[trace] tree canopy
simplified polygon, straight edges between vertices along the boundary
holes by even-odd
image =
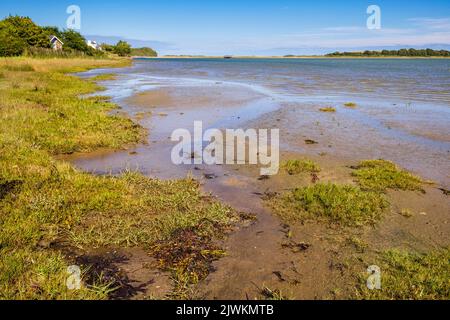
[[[78,32],[74,30],[61,30],[57,27],[51,26],[47,26],[41,27],[34,23],[29,17],[13,16],[9,16],[0,22],[0,56],[17,56],[25,53],[44,52],[48,55],[55,54],[51,49],[50,37],[54,35],[58,37],[63,43],[63,50],[62,54],[72,54],[76,55],[80,54],[93,56],[94,55],[103,55],[107,52],[114,53],[120,56],[129,56],[130,54],[142,56],[157,56],[157,54],[152,48],[142,48],[132,49],[130,45],[124,41],[120,41],[115,45],[108,45],[104,44],[101,46],[104,51],[96,50],[88,46],[84,37]]]
[[[50,46],[48,35],[42,28],[37,25],[28,17],[10,16],[2,21],[7,27],[7,29],[10,34],[11,35],[19,38],[26,42],[30,46],[35,46],[45,48],[49,48]]]
[[[127,56],[131,54],[131,46],[127,42],[120,40],[114,47],[113,52],[120,56]]]
[[[89,53],[90,50],[88,46],[84,37],[79,33],[73,30],[65,30],[60,35],[62,39],[61,39],[64,43],[64,48],[69,49],[76,50],[82,52]]]

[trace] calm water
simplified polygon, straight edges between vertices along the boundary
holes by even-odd
[[[119,73],[118,80],[103,82],[107,90],[100,94],[111,96],[113,101],[121,105],[123,110],[132,114],[142,110],[128,104],[126,98],[140,92],[167,87],[188,90],[197,87],[213,91],[219,88],[224,96],[236,94],[239,90],[254,90],[261,98],[236,108],[228,108],[212,105],[208,108],[196,109],[194,105],[181,116],[177,113],[163,119],[155,116],[143,124],[151,130],[150,139],[164,143],[173,128],[189,128],[195,120],[204,120],[213,117],[212,127],[226,128],[246,126],[248,122],[267,116],[266,127],[271,127],[277,123],[272,113],[295,108],[287,117],[292,122],[284,128],[286,133],[281,142],[282,149],[296,151],[303,153],[308,151],[303,144],[289,140],[289,134],[295,132],[317,138],[328,139],[318,146],[334,145],[333,149],[326,148],[325,152],[354,159],[361,158],[384,158],[395,161],[405,167],[450,187],[450,60],[420,59],[229,59],[138,59],[130,67],[118,69],[92,70],[81,76],[90,76],[101,73]],[[155,144],[138,151],[142,156],[141,160],[131,159],[127,154],[95,160],[77,161],[82,168],[97,170],[103,167],[122,168],[125,162],[136,163],[138,167],[154,170],[166,162],[170,149],[163,143],[161,157],[149,162],[149,157],[155,154]],[[336,114],[323,114],[317,110],[324,106],[334,106],[337,110]],[[355,110],[344,107],[345,102],[355,102],[358,106]],[[167,171],[165,167],[159,171]]]
[[[152,76],[204,79],[239,82],[256,85],[269,89],[274,93],[303,97],[325,96],[340,97],[358,96],[372,98],[389,98],[394,100],[434,102],[436,103],[450,105],[450,60],[431,60],[367,59],[215,59],[154,59],[150,60],[137,60],[135,66],[125,72],[138,73],[144,73]]]

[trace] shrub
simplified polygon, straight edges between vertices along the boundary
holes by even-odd
[[[12,26],[2,21],[0,24],[0,56],[17,56],[22,54],[27,45],[25,41],[21,37],[16,36]]]
[[[120,41],[115,45],[114,49],[114,53],[118,54],[120,56],[127,56],[131,54],[131,46],[126,42],[124,41]]]

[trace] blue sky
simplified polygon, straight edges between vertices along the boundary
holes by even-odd
[[[383,0],[307,1],[281,0],[277,1],[231,0],[225,1],[211,0],[207,1],[199,0],[148,0],[144,1],[124,0],[88,0],[1,0],[0,5],[0,13],[2,17],[12,14],[27,15],[41,25],[55,25],[64,29],[68,15],[65,11],[69,5],[78,5],[81,9],[81,33],[101,41],[107,40],[114,41],[119,37],[131,40],[136,45],[151,45],[163,54],[247,54],[252,55],[291,54],[317,54],[338,50],[346,50],[429,46],[446,48],[450,47],[450,0]],[[367,15],[366,10],[371,3],[381,7],[382,25],[381,30],[369,30],[366,26]]]

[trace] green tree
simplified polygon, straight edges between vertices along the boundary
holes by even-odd
[[[17,56],[22,54],[27,45],[27,43],[21,38],[16,35],[13,29],[13,26],[3,21],[0,21],[0,56]]]
[[[61,33],[61,39],[64,43],[64,48],[66,49],[70,49],[87,53],[91,52],[90,51],[85,39],[80,33],[69,29]]]
[[[102,43],[100,46],[104,51],[109,52],[113,52],[114,50],[114,46],[106,43]]]
[[[126,56],[130,55],[131,51],[131,47],[127,42],[123,41],[119,41],[115,46],[114,49],[114,53],[118,54],[120,56]]]
[[[61,39],[62,37],[62,33],[57,27],[51,26],[44,26],[46,27],[42,27],[42,29],[46,34],[48,37],[53,36],[55,36]]]
[[[43,29],[34,23],[29,17],[14,16],[10,16],[3,21],[12,28],[8,29],[13,35],[21,39],[26,42],[30,46],[34,46],[38,47],[49,48],[50,44],[48,36]]]

